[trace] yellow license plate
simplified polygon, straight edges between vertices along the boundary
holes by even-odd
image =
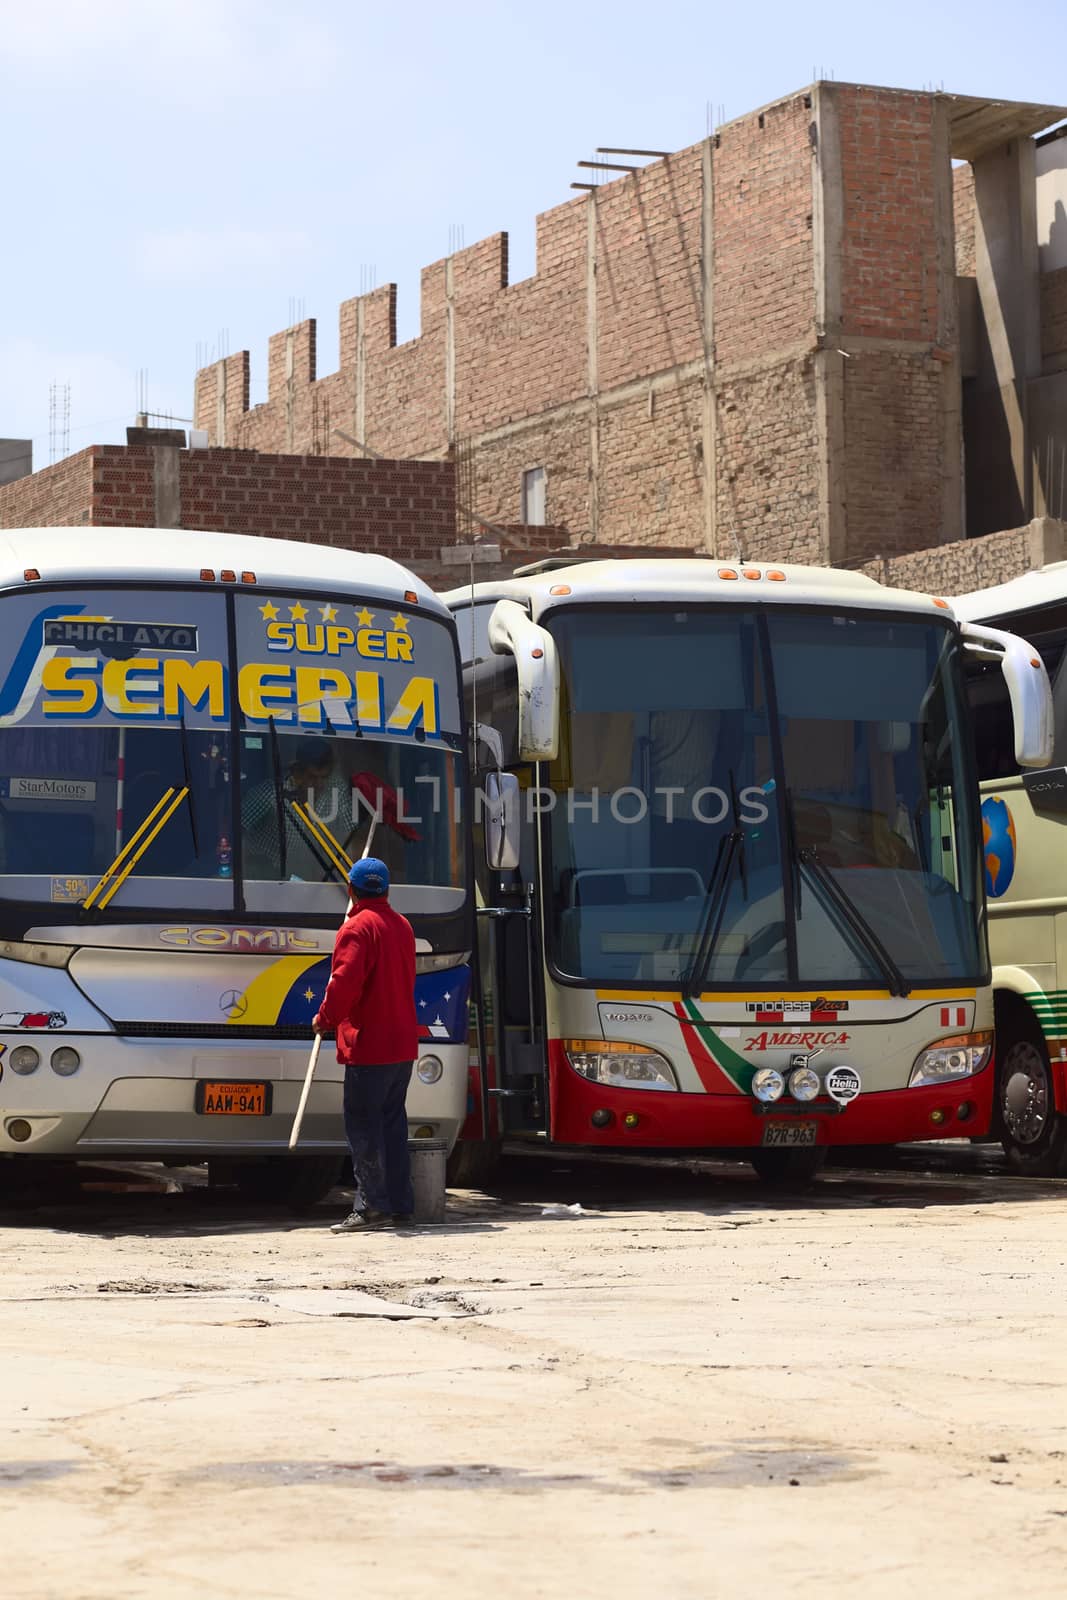
[[[764,1125],[762,1135],[762,1143],[764,1147],[785,1147],[790,1148],[812,1146],[817,1144],[817,1124],[813,1122],[769,1122]]]
[[[195,1108],[198,1114],[232,1116],[265,1116],[270,1114],[271,1087],[270,1083],[245,1081],[231,1082],[200,1080],[196,1087]]]

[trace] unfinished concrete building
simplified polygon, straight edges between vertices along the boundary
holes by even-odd
[[[821,82],[728,124],[707,139],[538,217],[536,275],[509,284],[506,235],[491,237],[423,270],[419,337],[396,344],[396,286],[386,286],[341,306],[339,371],[317,377],[313,320],[270,339],[267,402],[250,409],[248,351],[203,369],[196,378],[196,420],[215,444],[263,451],[454,459],[462,501],[498,523],[543,521],[565,528],[572,543],[688,547],[716,554],[879,566],[916,552],[957,542],[1067,512],[1067,141],[1041,133],[1066,115],[1064,108]],[[954,572],[942,558],[930,574]]]

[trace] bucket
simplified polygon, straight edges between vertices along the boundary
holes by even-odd
[[[408,1142],[414,1198],[414,1216],[418,1223],[439,1223],[445,1220],[447,1142],[436,1139],[413,1139]]]

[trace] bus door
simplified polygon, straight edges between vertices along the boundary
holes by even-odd
[[[534,887],[536,881],[534,828],[524,812],[527,792],[516,775],[493,765],[475,771],[483,816],[474,833],[480,836],[479,948],[487,1076],[490,1123],[499,1135],[540,1133],[546,1130],[547,1086],[544,1012]],[[479,753],[486,748],[479,738]]]

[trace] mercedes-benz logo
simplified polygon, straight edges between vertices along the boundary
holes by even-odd
[[[222,994],[219,1001],[220,1009],[232,1020],[236,1020],[245,1015],[248,1008],[247,998],[244,993],[235,989],[229,989]]]

